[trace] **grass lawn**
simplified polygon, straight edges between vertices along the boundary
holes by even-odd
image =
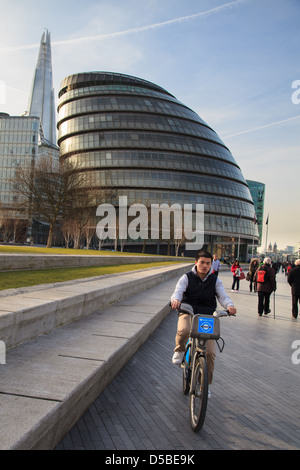
[[[83,249],[63,248],[59,248],[55,247],[51,248],[30,246],[1,245],[0,245],[0,253],[9,253],[32,254],[47,254],[80,255],[90,255],[95,256],[102,255],[100,256],[106,255],[129,256],[157,256],[153,255],[138,253],[125,252],[102,250]]]
[[[160,266],[172,265],[185,260],[181,259],[173,262],[153,262],[147,263],[112,266],[86,267],[74,268],[56,268],[48,269],[28,270],[5,272],[0,272],[0,290],[44,284],[60,282],[109,274],[117,273]]]

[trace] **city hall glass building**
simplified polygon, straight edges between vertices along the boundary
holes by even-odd
[[[62,80],[59,94],[58,113],[58,142],[62,159],[68,159],[89,176],[88,191],[91,187],[99,190],[99,202],[104,202],[100,194],[105,189],[107,202],[117,205],[119,196],[127,196],[129,206],[134,203],[153,204],[194,204],[204,204],[205,247],[223,256],[234,256],[239,241],[241,256],[246,257],[247,245],[258,238],[257,226],[253,222],[255,215],[254,205],[246,182],[238,165],[229,150],[214,131],[194,112],[161,87],[139,78],[122,74],[106,72],[91,72],[71,75]],[[164,244],[148,240],[146,251],[165,253]]]

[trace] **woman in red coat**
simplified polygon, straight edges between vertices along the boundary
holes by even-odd
[[[238,292],[239,288],[240,275],[242,271],[239,264],[238,260],[235,260],[235,261],[231,267],[231,271],[233,274],[233,281],[231,290],[234,291],[234,288],[236,284],[236,289]]]

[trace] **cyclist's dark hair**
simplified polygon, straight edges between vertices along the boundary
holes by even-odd
[[[199,258],[202,257],[206,258],[210,258],[212,262],[213,258],[212,255],[208,252],[204,250],[200,250],[196,255],[196,260],[197,262]]]

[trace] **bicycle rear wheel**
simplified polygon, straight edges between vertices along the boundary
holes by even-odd
[[[198,356],[195,360],[193,375],[193,382],[191,387],[190,396],[189,410],[190,422],[192,428],[195,432],[200,430],[203,426],[206,414],[208,395],[208,378],[207,365],[206,360],[204,356]]]

